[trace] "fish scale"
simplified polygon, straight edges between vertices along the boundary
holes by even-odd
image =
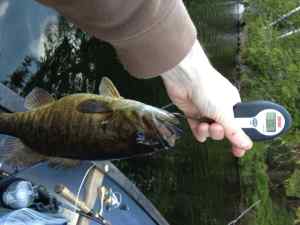
[[[39,119],[40,115],[36,113],[29,112],[27,113],[17,113],[15,120],[15,122],[17,125],[16,129],[14,132],[15,136],[20,138],[21,139],[22,139],[24,144],[30,146],[33,142],[38,143],[40,142],[37,140],[43,140],[42,136],[45,135],[43,131],[37,122]],[[38,149],[41,151],[44,149]]]

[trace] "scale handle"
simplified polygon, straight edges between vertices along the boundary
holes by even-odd
[[[252,101],[248,102],[244,102],[238,103],[233,108],[235,118],[251,118],[255,117],[258,113],[266,109],[271,109],[275,110],[279,112],[284,116],[285,122],[285,126],[281,132],[275,135],[271,136],[267,136],[262,134],[255,129],[251,128],[242,128],[247,135],[254,141],[260,141],[272,139],[284,133],[290,128],[292,121],[291,117],[289,113],[285,108],[278,104],[268,101]]]

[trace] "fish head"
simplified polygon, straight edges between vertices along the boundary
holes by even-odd
[[[137,101],[123,98],[120,94],[117,89],[111,81],[106,77],[104,77],[101,82],[99,88],[99,93],[107,99],[111,99],[109,105],[113,112],[120,112],[131,125],[136,128],[136,141],[140,144],[151,146],[159,149],[163,148],[168,149],[175,146],[175,142],[182,135],[182,131],[179,127],[179,121],[174,114],[162,109]],[[97,108],[103,109],[103,105]],[[124,120],[118,120],[123,123]]]

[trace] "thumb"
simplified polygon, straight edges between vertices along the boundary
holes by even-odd
[[[232,143],[232,145],[236,147],[244,150],[248,150],[252,148],[253,144],[253,143],[251,140],[245,133],[241,128],[234,118],[233,115],[231,116],[226,116],[220,121],[221,125],[223,125],[225,133],[226,138]]]

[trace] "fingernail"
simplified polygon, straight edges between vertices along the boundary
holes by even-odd
[[[244,156],[245,155],[245,151],[243,150],[234,148],[233,151],[233,155],[236,157],[240,158]]]
[[[246,136],[242,134],[240,134],[238,138],[240,141],[240,147],[246,150],[250,149],[252,145],[252,141]]]
[[[206,138],[197,139],[199,140],[199,142],[203,143],[208,139]]]
[[[244,156],[245,155],[245,151],[243,151],[239,152],[236,156],[236,157],[240,158]]]
[[[253,144],[252,143],[249,139],[247,142],[242,143],[242,148],[245,150],[250,150],[251,149]]]

